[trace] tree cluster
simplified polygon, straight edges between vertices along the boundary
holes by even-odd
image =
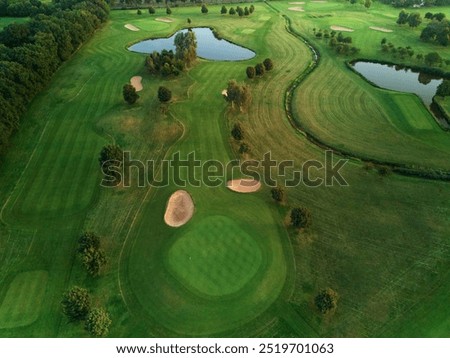
[[[351,36],[344,36],[340,31],[336,37],[336,34],[334,30],[330,34],[329,46],[334,49],[337,54],[348,55],[353,55],[359,52],[361,50],[360,49],[356,47],[351,45],[353,41]],[[317,33],[316,36],[317,38]]]
[[[80,236],[79,243],[78,252],[80,256],[82,262],[88,273],[92,276],[98,276],[102,267],[106,264],[106,256],[104,252],[101,248],[101,242],[99,237],[95,233],[89,232],[85,232]]]
[[[422,31],[420,38],[424,41],[429,42],[433,42],[443,46],[447,46],[450,41],[450,22],[444,18],[440,21],[436,19],[430,22]]]
[[[273,62],[270,58],[266,58],[263,62],[264,63],[259,63],[254,66],[250,66],[246,68],[246,74],[249,79],[252,79],[256,77],[256,76],[261,77],[266,73],[264,72],[270,71],[272,70],[274,66]]]
[[[325,314],[333,310],[337,307],[337,303],[338,297],[337,293],[333,290],[329,288],[319,292],[314,301],[317,308],[322,314]]]
[[[74,286],[63,294],[61,304],[63,312],[68,318],[71,321],[85,321],[85,328],[92,336],[99,337],[105,336],[109,333],[109,328],[112,322],[108,313],[104,308],[92,308],[90,293],[86,289],[76,286]]]
[[[50,81],[52,76],[61,64],[69,58],[108,18],[109,8],[105,0],[68,0],[40,6],[46,8],[45,12],[34,15],[30,21],[20,24],[12,24],[4,28],[0,33],[0,94],[0,154],[6,150],[10,136],[19,126],[19,121],[33,97],[43,89]],[[4,10],[4,0],[0,6]]]
[[[390,53],[395,57],[397,57],[397,55],[402,59],[411,58],[413,57],[415,52],[414,51],[410,46],[404,47],[395,47],[395,45],[391,42],[388,43],[386,38],[384,38],[381,42],[381,48],[382,52],[386,53]],[[420,60],[420,56],[416,59]]]
[[[306,208],[302,207],[296,207],[298,208],[293,208],[291,211],[290,217],[292,226],[297,229],[305,229],[309,227],[311,223],[311,215],[310,211]]]
[[[445,97],[450,96],[450,80],[445,80],[438,86],[436,94],[438,96]]]
[[[244,84],[239,84],[234,80],[230,80],[228,83],[226,96],[224,96],[225,100],[230,103],[233,108],[235,104],[236,105],[242,111],[248,108],[251,102],[252,98],[251,94],[250,87]]]
[[[396,22],[397,24],[402,25],[407,24],[411,27],[413,28],[417,27],[422,23],[422,19],[420,14],[418,13],[409,13],[404,10],[402,10],[399,14],[399,16]]]
[[[113,185],[117,185],[121,180],[121,170],[123,166],[123,151],[118,145],[112,144],[113,145],[108,145],[102,148],[99,159],[99,163],[106,180],[110,181]]]
[[[165,77],[172,75],[178,76],[183,70],[191,66],[197,57],[196,51],[197,45],[195,34],[193,31],[189,30],[186,32],[181,32],[175,37],[174,41],[175,49],[176,47],[175,53],[171,50],[164,50],[160,53],[154,52],[145,58],[145,66],[151,74],[160,74]]]
[[[450,0],[392,0],[378,0],[382,3],[390,5],[397,8],[406,8],[416,6],[432,7],[435,6],[443,6],[450,5]]]
[[[233,15],[238,14],[239,17],[248,16],[252,14],[255,10],[255,8],[252,4],[250,7],[247,7],[247,6],[243,8],[239,6],[238,6],[235,8],[231,7],[228,12],[229,15]],[[225,14],[226,8],[224,5],[221,10],[221,14]]]

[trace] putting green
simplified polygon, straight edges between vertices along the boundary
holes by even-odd
[[[260,248],[253,238],[231,219],[223,216],[211,216],[204,219],[180,238],[175,243],[169,250],[168,261],[170,268],[184,285],[211,296],[220,296],[233,293],[241,289],[256,273],[261,265],[262,255]]]
[[[46,290],[48,274],[47,271],[29,271],[17,275],[11,283],[0,307],[0,329],[15,328],[29,325],[38,319],[40,312],[41,306]]]

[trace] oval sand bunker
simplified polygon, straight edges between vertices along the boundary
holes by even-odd
[[[252,193],[257,191],[261,188],[261,184],[259,181],[252,179],[237,179],[235,180],[231,180],[227,182],[227,188],[233,191],[241,193]]]
[[[179,227],[185,224],[192,218],[194,211],[194,204],[192,199],[190,195],[187,191],[183,190],[178,190],[172,194],[168,201],[165,213],[164,218],[166,224],[172,227]]]

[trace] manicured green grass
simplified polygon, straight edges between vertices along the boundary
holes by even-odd
[[[12,281],[0,306],[0,329],[6,329],[20,327],[29,325],[38,319],[43,302],[47,285],[47,281],[48,275],[46,271],[29,271],[17,275]]]
[[[10,24],[14,23],[18,23],[19,24],[25,22],[29,20],[28,18],[15,18],[7,17],[3,17],[1,18],[0,19],[0,29],[2,29]]]
[[[260,249],[253,238],[232,220],[222,216],[211,216],[204,219],[184,233],[173,245],[169,250],[168,257],[168,264],[173,272],[187,287],[191,287],[205,294],[215,296],[222,296],[233,293],[241,289],[251,280],[261,266],[262,256]]]
[[[115,142],[141,160],[168,158],[177,151],[183,157],[194,150],[199,160],[215,159],[225,162],[236,157],[230,144],[230,127],[239,120],[251,150],[249,158],[260,159],[268,150],[276,160],[294,160],[296,171],[309,159],[324,161],[324,151],[293,130],[286,117],[283,103],[287,86],[309,65],[310,53],[304,44],[286,32],[284,19],[269,7],[258,2],[255,13],[247,18],[220,16],[220,6],[210,6],[206,16],[197,8],[173,8],[173,24],[158,23],[148,14],[138,15],[133,11],[112,11],[111,21],[58,72],[49,88],[36,98],[23,121],[23,130],[14,138],[11,151],[2,164],[0,200],[2,204],[0,234],[0,300],[16,275],[23,272],[41,270],[49,273],[39,319],[33,320],[33,313],[26,314],[28,326],[0,329],[2,337],[33,336],[85,337],[82,325],[69,324],[61,312],[60,303],[62,292],[74,284],[89,288],[97,305],[104,305],[112,315],[111,336],[128,337],[207,336],[364,336],[448,336],[448,313],[444,303],[449,294],[448,271],[450,265],[448,183],[391,175],[384,176],[354,160],[341,171],[350,186],[288,187],[285,206],[273,204],[268,187],[254,194],[235,194],[222,185],[217,188],[186,186],[196,205],[195,215],[187,225],[177,229],[166,226],[163,219],[166,201],[178,187],[172,184],[164,188],[101,188],[97,159],[102,145]],[[319,135],[336,145],[381,159],[437,167],[448,164],[448,142],[416,97],[375,89],[351,71],[320,42],[315,43],[324,53],[320,67],[296,90],[294,107],[299,118]],[[189,16],[193,26],[215,26],[222,36],[257,52],[257,58],[242,62],[212,62],[201,60],[186,74],[169,80],[151,76],[143,69],[144,56],[126,51],[126,45],[149,37],[168,36],[185,25]],[[304,13],[287,12],[287,2],[272,2],[293,19],[295,28],[311,38],[311,26],[323,27],[335,23],[356,27],[360,21],[388,27],[396,10],[376,4],[368,14],[343,3],[307,4],[305,8],[314,10],[315,19]],[[97,279],[88,278],[76,256],[76,241],[82,230],[93,230],[100,235],[109,260],[104,273]],[[220,93],[232,77],[252,87],[253,104],[247,113],[230,113]],[[314,294],[327,286],[336,290],[340,297],[335,316],[324,318],[313,309]],[[312,213],[312,228],[299,234],[285,228],[289,207],[306,206]],[[142,75],[144,88],[136,105],[124,105],[121,94],[122,86],[134,75]],[[274,59],[275,69],[253,82],[245,78],[245,68],[268,58]],[[383,34],[368,29],[364,36],[352,35],[364,52],[375,54]],[[175,98],[164,116],[156,99],[157,87],[163,84],[171,89]],[[392,34],[395,44],[418,35],[401,28]],[[142,29],[132,33],[123,26],[132,23]],[[16,289],[28,293],[30,283],[22,283]],[[197,265],[191,271],[187,270],[190,255]],[[241,276],[232,270],[243,264]],[[205,253],[217,249],[212,256]]]

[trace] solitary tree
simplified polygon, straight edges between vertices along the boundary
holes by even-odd
[[[139,99],[139,95],[136,92],[136,91],[135,87],[130,84],[125,84],[123,87],[123,97],[125,101],[129,104],[133,104]]]
[[[123,150],[117,145],[114,144],[103,147],[100,153],[99,161],[103,174],[109,178],[107,179],[115,184],[121,180],[121,170],[123,163]]]
[[[201,7],[201,11],[203,14],[207,14],[208,13],[208,9],[204,3]]]
[[[258,63],[255,67],[255,72],[257,76],[263,76],[265,72],[265,69],[263,64],[262,63]]]
[[[156,11],[155,10],[151,5],[148,10],[149,14],[155,14]]]
[[[167,15],[171,15],[172,13],[172,9],[171,11],[170,7],[167,7],[166,9],[166,13]]]
[[[364,3],[365,8],[368,9],[370,8],[372,4],[372,0],[365,0]]]
[[[89,312],[90,311],[91,303],[90,295],[86,289],[75,286],[69,290],[64,293],[63,298],[61,302],[63,313],[72,321],[81,320],[85,319]]]
[[[264,67],[266,71],[271,71],[273,68],[274,67],[273,62],[270,58],[266,58],[263,62]]]
[[[271,189],[271,193],[272,199],[276,201],[277,202],[283,202],[285,198],[285,192],[283,188],[279,186],[275,188],[273,188]]]
[[[89,314],[86,320],[85,328],[92,336],[99,337],[105,336],[109,333],[109,328],[112,322],[109,315],[107,311],[102,308],[94,308]]]
[[[190,23],[192,22],[190,18],[188,18],[187,21],[188,24],[192,24]]]
[[[228,11],[226,7],[225,6],[224,4],[221,9],[221,14],[227,14]]]
[[[302,207],[292,208],[290,216],[291,220],[291,224],[297,229],[304,229],[310,226],[311,222],[311,215],[308,209]]]
[[[158,98],[161,103],[166,103],[170,101],[172,97],[172,93],[170,90],[163,86],[160,86],[158,90]]]
[[[137,11],[137,15],[142,15],[142,12],[139,8]]]
[[[252,66],[248,66],[246,70],[247,77],[250,79],[253,79],[255,77],[256,73],[255,68]]]
[[[323,314],[325,314],[336,308],[337,304],[338,296],[336,292],[329,288],[328,289],[322,290],[315,298],[315,304],[319,311]]]
[[[235,140],[240,141],[243,139],[243,131],[239,123],[236,123],[233,127],[231,132],[232,136]]]

